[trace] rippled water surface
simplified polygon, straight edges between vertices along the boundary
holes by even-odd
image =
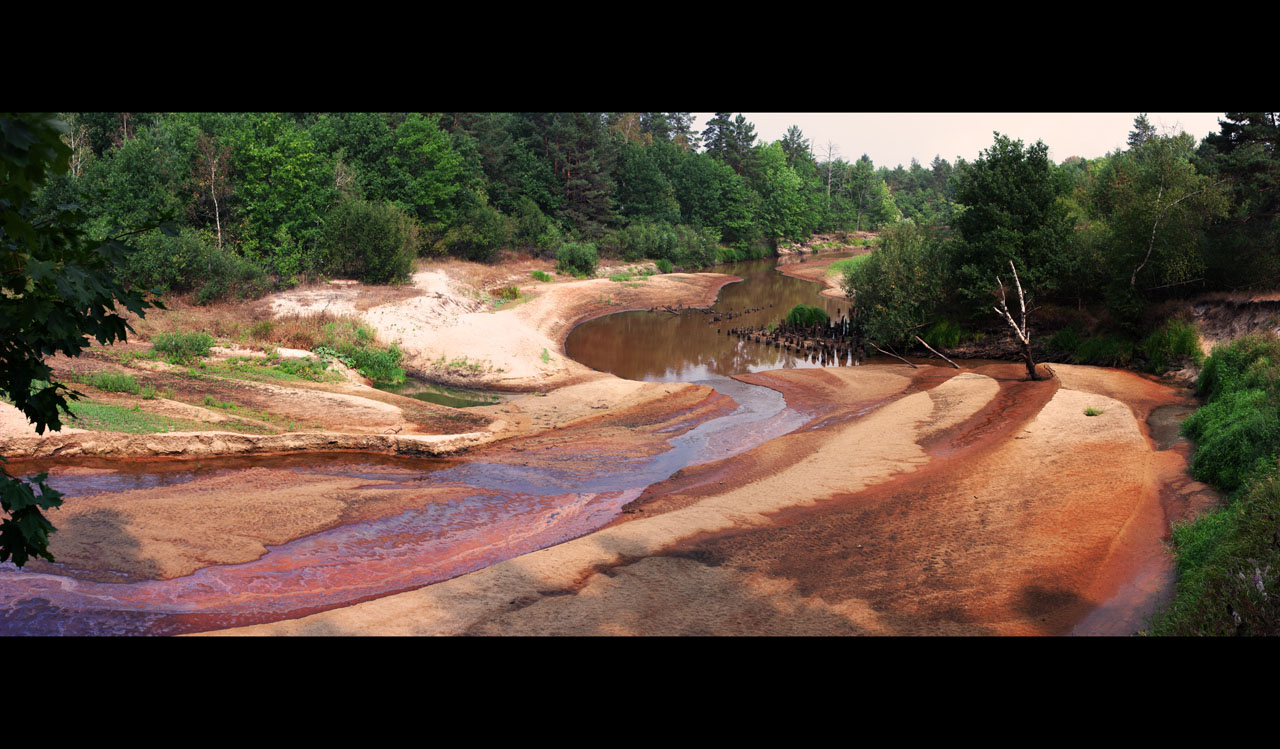
[[[0,565],[0,634],[179,634],[292,618],[438,582],[589,533],[609,523],[648,486],[686,466],[726,458],[798,428],[805,420],[774,391],[729,379],[726,375],[774,368],[816,366],[812,362],[715,332],[732,326],[761,325],[779,319],[794,303],[820,304],[834,314],[840,305],[817,295],[817,285],[778,274],[769,260],[716,268],[745,278],[723,289],[715,310],[722,315],[756,306],[764,310],[716,325],[703,313],[624,313],[591,321],[574,330],[567,345],[569,355],[593,367],[632,379],[703,382],[736,401],[737,409],[669,440],[670,449],[651,457],[579,454],[569,445],[561,456],[540,453],[540,467],[485,462],[483,452],[453,460],[410,460],[338,455],[216,460],[194,466],[187,463],[130,464],[123,470],[54,473],[49,483],[74,502],[77,496],[177,485],[254,466],[296,471],[300,474],[334,474],[364,478],[390,491],[426,486],[457,487],[462,497],[327,530],[274,547],[250,563],[207,567],[176,579],[108,582]],[[107,461],[84,461],[100,468],[121,468]]]

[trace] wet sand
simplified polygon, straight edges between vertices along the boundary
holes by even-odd
[[[1157,450],[1139,417],[1157,404],[1178,402],[1182,393],[1126,372],[1058,365],[1059,381],[1022,382],[1017,364],[998,364],[958,374],[949,369],[894,366],[772,372],[746,376],[785,393],[790,404],[813,413],[809,426],[726,461],[678,474],[632,503],[625,518],[594,534],[425,588],[305,618],[235,631],[240,634],[505,634],[509,635],[704,634],[1062,634],[1115,597],[1149,565],[1151,544],[1158,544],[1169,493],[1186,458],[1174,449]],[[1127,634],[1137,627],[1133,615],[1112,622],[1113,634]],[[1139,613],[1154,604],[1145,598],[1133,606]],[[1083,414],[1089,406],[1104,409],[1098,417]]]

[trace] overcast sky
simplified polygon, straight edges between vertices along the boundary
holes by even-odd
[[[819,161],[823,161],[828,140],[838,147],[837,157],[851,162],[866,153],[877,167],[909,166],[913,157],[927,168],[937,154],[953,163],[959,155],[971,162],[994,143],[993,131],[1024,141],[1028,145],[1042,139],[1049,148],[1049,156],[1056,164],[1070,156],[1095,158],[1123,148],[1137,113],[907,113],[744,113],[745,118],[755,125],[758,143],[780,140],[792,124],[799,126]],[[1158,131],[1187,131],[1199,139],[1219,129],[1217,121],[1222,113],[1152,113],[1147,116]],[[699,133],[713,113],[694,113]]]

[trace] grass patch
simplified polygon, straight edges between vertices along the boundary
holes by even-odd
[[[373,330],[367,326],[353,319],[342,318],[324,323],[320,339],[311,350],[324,360],[338,360],[376,383],[395,385],[403,383],[405,378],[404,370],[399,366],[404,355],[394,343],[387,346],[380,345]]]
[[[841,275],[853,270],[866,261],[870,257],[870,253],[862,255],[833,261],[824,274],[828,276]]]
[[[140,385],[132,375],[122,373],[102,372],[97,372],[83,378],[83,383],[105,392],[121,392],[136,395],[140,394]]]
[[[66,422],[68,427],[97,431],[122,432],[136,434],[159,433],[182,431],[198,431],[208,429],[208,425],[204,423],[169,417],[144,411],[136,407],[127,407],[85,400],[69,403],[72,415]]]
[[[950,320],[945,320],[930,327],[922,337],[930,345],[936,348],[953,348],[971,342],[975,342],[983,339],[983,334],[965,331],[958,323]]]
[[[819,307],[800,304],[792,308],[786,316],[786,324],[804,327],[815,325],[826,325],[829,321],[829,317],[825,310]]]
[[[1198,332],[1191,322],[1171,320],[1142,341],[1138,348],[1145,360],[1144,371],[1154,374],[1160,374],[1169,370],[1180,360],[1190,360],[1199,366],[1203,361]]]
[[[174,333],[158,333],[151,338],[153,349],[163,355],[170,364],[188,364],[199,358],[207,357],[214,342],[213,336],[203,332],[176,332]]]
[[[551,275],[544,271],[536,270],[531,273],[531,277],[535,280],[542,282],[550,282],[553,280]]]
[[[1084,415],[1091,417],[1101,415],[1105,413],[1105,409],[1098,408],[1090,406],[1084,410]]]
[[[544,348],[541,354],[541,360],[545,363],[550,363],[550,357],[548,349]]]

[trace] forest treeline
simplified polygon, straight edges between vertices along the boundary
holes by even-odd
[[[37,195],[42,211],[81,203],[90,235],[97,239],[173,219],[178,232],[147,231],[131,238],[126,280],[168,292],[194,292],[198,301],[257,294],[313,276],[345,276],[380,284],[405,280],[418,256],[451,256],[491,263],[501,248],[572,258],[647,258],[687,269],[768,254],[783,240],[803,241],[816,232],[882,230],[882,248],[850,271],[845,286],[859,295],[860,321],[872,339],[895,346],[926,328],[962,329],[989,312],[998,277],[1007,283],[1012,260],[1038,308],[1093,310],[1087,327],[1131,340],[1150,331],[1152,303],[1209,289],[1273,288],[1280,280],[1276,212],[1280,167],[1275,113],[1227,113],[1216,134],[1159,133],[1144,116],[1137,118],[1125,148],[1095,159],[1071,157],[1055,165],[1044,143],[1025,144],[1001,135],[975,160],[876,167],[866,155],[846,161],[835,144],[813,144],[794,126],[778,142],[761,142],[743,114],[717,113],[699,130],[687,113],[123,113],[66,113],[72,166]]]
[[[1274,289],[1280,281],[1280,217],[1280,134],[1275,113],[1229,113],[1220,118],[1220,131],[1198,140],[1188,133],[1159,133],[1143,115],[1136,118],[1125,148],[1095,159],[1070,158],[1054,165],[1043,142],[1028,145],[1001,135],[974,162],[957,166],[947,182],[949,221],[901,221],[887,225],[877,251],[845,273],[845,292],[857,296],[858,323],[869,339],[897,346],[930,329],[943,345],[953,345],[967,326],[1000,325],[993,311],[1001,285],[1014,294],[1011,261],[1034,305],[1033,327],[1058,331],[1049,342],[1053,353],[1078,362],[1127,366],[1138,356],[1161,358],[1134,345],[1166,325],[1166,301],[1214,290]]]
[[[879,228],[904,216],[947,216],[946,182],[952,166],[939,159],[932,170],[876,169],[866,156],[849,164],[829,145],[821,161],[797,127],[776,143],[761,143],[744,116],[719,113],[698,132],[689,113],[66,113],[72,168],[41,191],[38,203],[50,214],[60,205],[81,203],[95,239],[171,219],[180,229],[174,237],[156,230],[137,235],[126,276],[148,288],[195,293],[203,300],[256,294],[310,275],[343,275],[377,283],[405,280],[418,255],[448,255],[488,263],[505,247],[552,255],[568,242],[631,260],[646,257],[687,268],[768,254],[779,240],[804,240],[816,231]],[[906,211],[896,205],[893,184]]]

